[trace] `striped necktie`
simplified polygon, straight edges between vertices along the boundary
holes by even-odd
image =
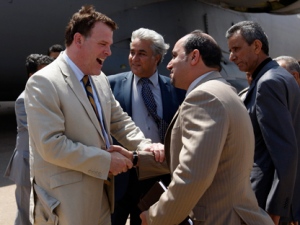
[[[147,78],[142,78],[138,81],[141,82],[142,86],[141,92],[144,103],[148,111],[156,123],[158,127],[160,140],[161,140],[161,143],[164,143],[164,139],[166,131],[168,127],[168,123],[166,123],[164,119],[160,118],[157,113],[157,106],[152,92],[149,85],[151,84],[152,85],[151,81]]]
[[[105,131],[104,128],[101,123],[100,120],[99,114],[96,106],[94,98],[93,91],[88,75],[84,75],[84,77],[82,79],[86,92],[88,98],[97,117],[102,131],[103,135],[105,135]],[[111,178],[109,174],[109,176],[105,182],[104,180],[105,184],[110,185]]]
[[[86,74],[82,79],[87,95],[88,98],[97,117],[100,122],[99,114],[95,103],[93,92],[93,91],[89,78],[88,74],[87,76]],[[101,122],[100,125],[101,127]]]

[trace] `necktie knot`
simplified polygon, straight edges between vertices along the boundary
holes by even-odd
[[[82,79],[83,83],[85,87],[90,85],[89,76],[88,75],[84,75],[84,77]]]
[[[143,85],[147,85],[152,84],[151,80],[148,78],[140,78],[139,82]]]

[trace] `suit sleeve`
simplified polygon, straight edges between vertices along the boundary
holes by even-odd
[[[226,111],[221,102],[214,96],[207,92],[199,90],[190,93],[182,104],[177,120],[174,125],[171,135],[171,147],[173,138],[181,138],[182,146],[179,155],[179,164],[174,169],[172,176],[172,180],[167,191],[161,196],[158,202],[149,209],[147,217],[148,223],[153,225],[168,224],[178,224],[185,219],[195,206],[199,200],[210,186],[217,171],[220,158],[227,135],[228,125],[228,119]]]
[[[15,110],[17,121],[18,129],[28,129],[27,124],[27,117],[25,109],[24,100],[24,92],[23,92],[20,97],[16,100],[15,105]]]
[[[268,79],[268,82],[261,82],[258,87],[256,108],[257,118],[266,146],[275,168],[275,171],[272,185],[267,199],[266,210],[270,213],[277,215],[288,215],[289,204],[291,203],[293,196],[293,191],[296,176],[297,166],[297,144],[296,135],[293,126],[292,116],[288,108],[288,97],[287,88],[284,84],[284,82],[279,82],[275,79]]]
[[[150,152],[143,151],[139,151],[139,160],[138,175],[139,180],[149,179],[154,177],[163,175],[171,173],[168,166],[165,159],[163,163],[162,163],[155,161],[154,158],[153,154]]]

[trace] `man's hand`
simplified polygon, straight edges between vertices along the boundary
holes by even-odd
[[[278,225],[280,220],[280,216],[276,215],[275,215],[268,213],[271,218],[273,221],[275,225]]]
[[[126,157],[131,161],[132,161],[133,157],[133,153],[130,151],[129,151],[126,149],[118,145],[111,145],[109,149],[108,148],[108,152],[118,152]]]
[[[141,213],[140,216],[140,217],[142,221],[141,225],[148,225],[146,218],[146,212],[148,211],[145,211]]]
[[[148,145],[147,145],[145,149],[142,149],[145,151],[152,152],[154,156],[156,161],[161,163],[165,160],[165,156],[164,145],[160,143],[153,143]]]
[[[114,176],[119,174],[120,173],[125,172],[133,166],[132,162],[126,157],[120,153],[115,151],[109,153],[111,153],[111,158],[110,171]]]

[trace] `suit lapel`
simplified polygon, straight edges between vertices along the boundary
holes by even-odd
[[[68,66],[66,62],[63,59],[63,57],[60,57],[55,60],[57,60],[61,59],[58,63],[60,67],[65,78],[66,83],[69,85],[72,90],[74,94],[78,99],[79,100],[86,111],[88,116],[89,117],[103,139],[104,140],[99,122],[93,109],[89,101],[83,88],[73,72]]]
[[[102,71],[100,75],[92,76],[91,76],[95,89],[95,91],[97,95],[101,105],[103,121],[105,128],[106,131],[109,137],[110,137],[110,124],[106,123],[111,120],[107,120],[107,118],[111,118],[109,114],[111,109],[107,107],[111,105],[107,103],[109,96],[107,96],[107,94],[104,90],[108,89],[104,86],[104,79],[102,82],[100,81],[101,77],[99,76],[106,76]],[[99,125],[99,129],[101,132],[102,137],[105,142],[101,129],[100,124]],[[112,140],[109,141],[112,143]]]
[[[248,102],[249,101],[249,97],[248,96],[252,95],[250,94],[254,89],[256,87],[257,83],[262,76],[270,69],[276,66],[279,66],[277,62],[273,61],[268,62],[262,69],[261,69],[256,77],[252,82],[244,99],[244,103]]]
[[[162,100],[163,112],[163,119],[166,121],[171,121],[172,117],[169,112],[171,111],[169,110],[173,108],[171,99],[169,98],[172,98],[171,93],[171,88],[169,84],[163,79],[162,75],[158,75],[158,77],[161,93]]]
[[[168,127],[166,132],[164,144],[165,146],[165,155],[167,164],[169,167],[170,169],[170,146],[171,136],[172,130],[176,120],[177,120],[180,108],[180,105],[179,107]]]
[[[122,88],[121,93],[123,94],[124,100],[123,104],[125,107],[124,111],[126,111],[130,117],[131,115],[132,117],[132,97],[131,99],[132,93],[132,88],[133,76],[132,72],[128,72],[124,77],[124,79],[122,81]]]

